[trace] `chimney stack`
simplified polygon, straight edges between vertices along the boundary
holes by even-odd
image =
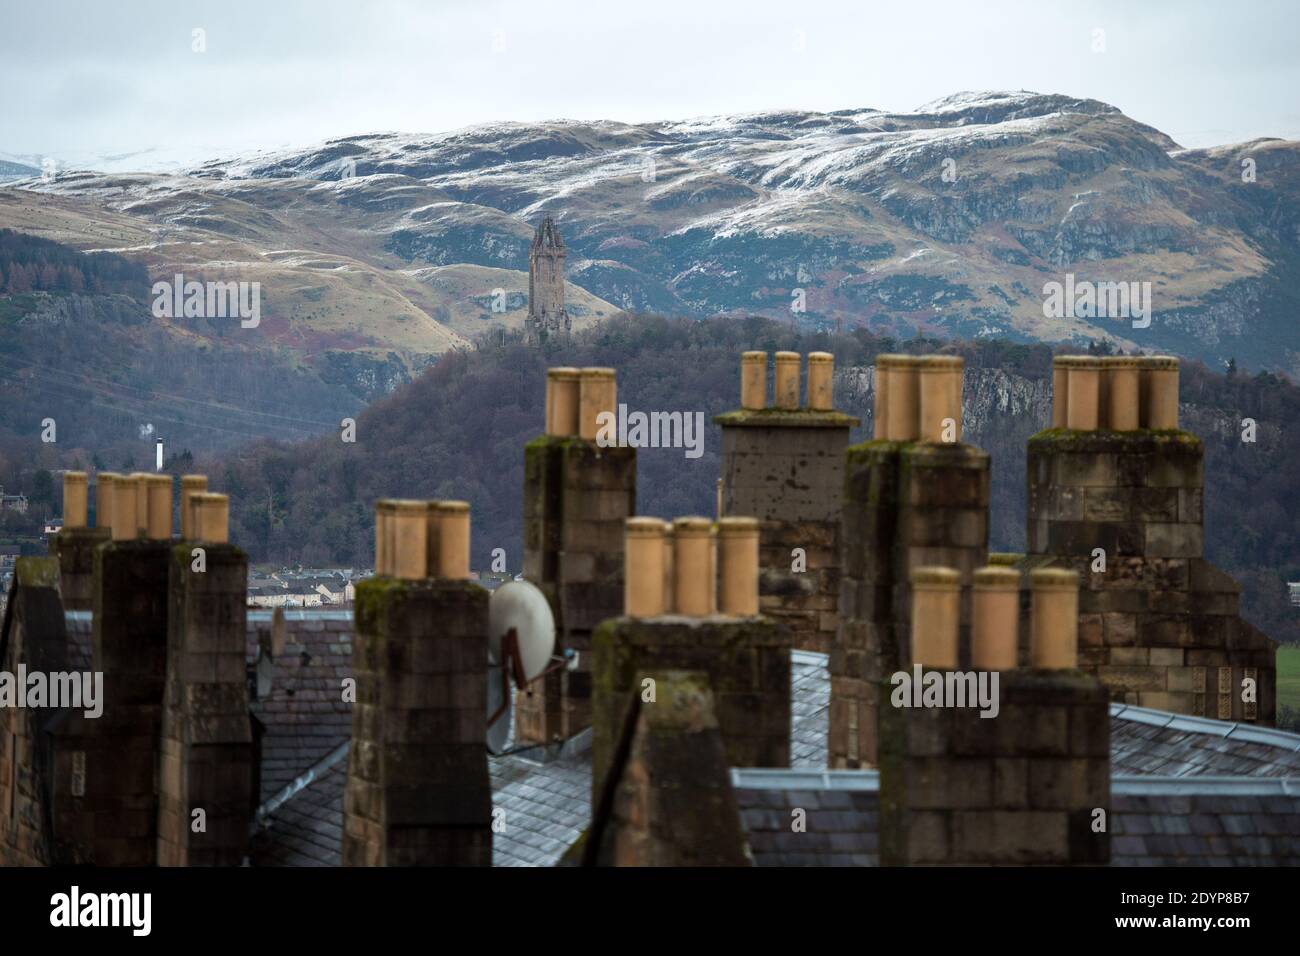
[[[680,518],[672,524],[672,544],[665,540],[668,526],[657,518],[628,518],[626,529],[628,587],[624,615],[601,623],[593,638],[593,806],[598,806],[604,778],[614,754],[630,694],[645,690],[637,674],[659,668],[697,670],[706,674],[717,702],[717,716],[730,766],[789,766],[790,745],[790,638],[786,629],[758,612],[758,522],[752,518],[723,518],[717,529],[705,518]],[[675,591],[673,609],[667,608],[669,591]],[[715,563],[710,545],[719,541]]]
[[[557,648],[577,651],[577,669],[552,671],[534,683],[517,701],[516,740],[543,744],[571,737],[590,725],[590,652],[592,630],[602,620],[619,615],[624,602],[623,548],[624,520],[635,513],[636,448],[597,444],[600,412],[618,413],[615,371],[606,368],[550,369],[547,376],[548,407],[546,432],[525,447],[523,575],[547,595],[557,624]],[[466,557],[462,572],[469,573]]]
[[[240,866],[248,854],[249,808],[256,802],[254,754],[249,709],[246,652],[248,559],[245,553],[228,542],[228,496],[196,490],[203,475],[182,478],[182,502],[188,493],[191,526],[180,544],[172,545],[172,486],[170,476],[158,475],[149,479],[149,538],[168,553],[170,602],[165,693],[161,727],[158,796],[157,861],[160,866]],[[202,571],[195,570],[192,553],[195,543],[203,548]],[[187,523],[184,503],[181,524]]]
[[[1065,600],[1073,574],[1034,572],[1034,667],[1016,669],[1017,615],[1009,598],[1016,572],[1004,567],[984,567],[975,572],[976,671],[962,672],[952,665],[956,640],[955,597],[950,590],[960,577],[955,569],[916,568],[913,595],[916,668],[885,677],[880,686],[880,861],[882,865],[1102,865],[1109,862],[1110,739],[1108,694],[1101,682],[1069,667],[1076,633]],[[921,675],[922,688],[911,684]]]
[[[93,862],[98,866],[145,866],[159,862],[160,792],[156,777],[162,734],[168,669],[169,629],[183,624],[171,620],[171,478],[138,473],[128,477],[112,476],[101,490],[111,524],[111,540],[93,548],[93,670],[106,675],[102,717],[92,722],[87,757],[85,806],[93,833]],[[241,609],[246,598],[246,578],[240,577],[238,595]],[[243,630],[239,637],[240,683],[243,687]],[[203,577],[191,570],[187,551],[184,575]],[[247,803],[243,823],[247,827]]]
[[[949,660],[950,648],[933,646],[934,634],[912,634],[913,571],[933,567],[954,568],[964,586],[988,558],[990,463],[987,453],[961,441],[962,359],[948,356],[879,355],[877,409],[883,404],[886,438],[864,442],[846,450],[843,501],[843,576],[840,582],[840,624],[829,660],[831,683],[827,764],[834,769],[851,769],[876,765],[881,681],[893,673],[911,669],[916,652]],[[956,598],[957,628],[956,665],[966,666],[972,657],[970,596]],[[953,608],[952,585],[942,573],[936,581],[923,571],[919,582],[926,592],[922,614],[928,621],[931,607]],[[952,419],[952,442],[945,442],[945,419]]]
[[[627,715],[618,730],[616,751],[604,786],[594,792],[592,820],[584,845],[583,866],[749,866],[752,862],[730,778],[730,768],[707,672],[700,671],[652,670],[636,674],[636,684],[655,686],[655,701],[646,703],[638,690],[630,693],[624,707]]]
[[[88,513],[89,498],[88,477],[85,472],[69,471],[63,475],[63,527],[51,540],[51,553],[58,558],[60,573],[60,593],[65,610],[91,610],[93,605],[94,575],[94,549],[109,538],[108,529],[101,527],[90,527]]]
[[[766,352],[744,352],[741,364],[741,408],[714,418],[722,433],[722,484],[718,515],[750,515],[760,523],[761,611],[788,625],[796,648],[828,652],[837,626],[840,536],[840,499],[843,483],[843,454],[850,430],[859,420],[833,409],[834,358],[829,352],[809,353],[807,406],[799,407],[800,353],[779,351],[775,356],[774,405],[766,405]]]
[[[429,525],[436,526],[438,565],[458,571],[468,550],[469,515],[462,502],[389,502],[392,512],[376,507],[377,522],[387,513],[380,551],[392,550],[387,560],[391,574],[366,579],[357,585],[353,654],[357,691],[345,794],[344,866],[492,865],[492,798],[486,751],[488,612],[488,592],[462,577],[429,576]],[[427,573],[411,577],[422,566]]]
[[[1078,573],[1079,667],[1102,678],[1117,702],[1217,719],[1271,723],[1276,715],[1276,644],[1239,616],[1238,584],[1204,558],[1203,500],[1205,493],[1204,446],[1196,436],[1178,429],[1178,361],[1167,356],[1089,358],[1061,356],[1073,384],[1081,362],[1100,363],[1108,412],[1094,430],[1064,434],[1049,431],[1033,436],[1028,443],[1028,552],[1038,563],[1043,558]],[[1240,689],[1247,680],[1256,686],[1256,699],[1244,701]],[[1050,589],[1041,598],[1054,608]],[[1074,384],[1069,398],[1073,416]]]

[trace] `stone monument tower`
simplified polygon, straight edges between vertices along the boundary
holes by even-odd
[[[566,250],[558,229],[549,215],[537,229],[529,254],[529,311],[526,320],[527,339],[530,345],[538,345],[557,336],[567,339],[571,328],[571,319],[565,310],[564,277]]]

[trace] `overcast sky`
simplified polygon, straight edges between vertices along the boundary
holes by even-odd
[[[0,154],[114,168],[150,169],[260,149],[312,144],[331,137],[377,131],[435,132],[492,121],[567,118],[639,121],[786,108],[905,110],[961,90],[1026,89],[1102,99],[1190,147],[1230,143],[1268,135],[1300,140],[1300,4],[1285,0],[1096,2],[923,0],[734,0],[427,0],[199,0],[0,0]],[[194,30],[202,30],[206,48],[197,53]]]

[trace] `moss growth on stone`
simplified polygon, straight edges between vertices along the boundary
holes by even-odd
[[[58,559],[51,557],[19,557],[15,564],[15,574],[18,585],[22,587],[58,589],[60,578],[60,568]]]
[[[756,410],[744,409],[732,411],[715,416],[712,421],[719,426],[744,427],[803,427],[848,428],[857,427],[860,423],[859,418],[837,411],[821,411],[804,408],[786,409],[770,407]]]
[[[850,446],[846,451],[846,463],[850,468],[857,465],[868,465],[873,464],[886,457],[900,453],[903,448],[907,447],[912,443],[880,439],[873,439]]]
[[[363,580],[356,585],[354,619],[358,633],[375,634],[382,628],[388,610],[396,598],[405,593],[411,582],[387,576],[374,576]]]
[[[1060,428],[1048,428],[1028,438],[1028,446],[1032,450],[1071,452],[1114,452],[1121,453],[1147,449],[1154,450],[1176,446],[1182,447],[1190,451],[1202,449],[1202,440],[1192,433],[1180,429],[1160,430],[1143,429],[1123,432],[1104,429],[1089,431]]]

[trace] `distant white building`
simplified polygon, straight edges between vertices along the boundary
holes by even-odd
[[[1293,606],[1300,606],[1300,582],[1288,582],[1288,589],[1290,600]]]
[[[294,570],[283,569],[268,576],[250,576],[248,591],[248,602],[250,606],[273,608],[307,608],[349,605],[355,600],[355,579],[360,576],[351,569],[300,569]]]

